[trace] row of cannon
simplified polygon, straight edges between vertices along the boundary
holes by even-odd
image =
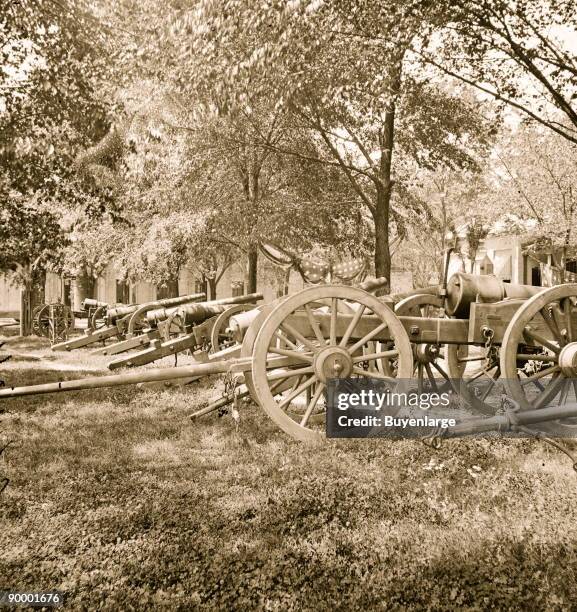
[[[225,374],[225,394],[199,413],[208,412],[249,395],[282,430],[302,441],[316,440],[324,436],[327,383],[334,378],[373,378],[391,384],[408,379],[418,390],[450,388],[474,414],[455,429],[438,435],[460,435],[492,428],[521,430],[529,424],[541,423],[562,437],[577,434],[577,284],[566,284],[548,288],[509,284],[495,277],[458,273],[441,285],[395,295],[375,297],[374,292],[382,286],[382,278],[366,282],[360,286],[318,285],[263,305],[260,293],[206,302],[202,293],[140,305],[110,307],[98,305],[101,323],[81,336],[53,346],[53,350],[70,350],[113,339],[114,343],[96,348],[99,353],[116,356],[108,368],[115,370],[140,366],[170,355],[190,350],[196,362],[184,366],[141,370],[114,375],[0,390],[0,398],[138,383],[172,384],[211,374]],[[511,403],[506,411],[495,403],[492,388],[501,383]]]

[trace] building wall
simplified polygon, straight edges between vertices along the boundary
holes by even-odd
[[[61,276],[52,272],[46,272],[45,291],[45,303],[52,303],[60,301],[64,302],[63,285]]]
[[[284,285],[284,271],[261,259],[259,264],[258,291],[263,294],[265,303],[277,298]],[[94,298],[112,304],[117,303],[117,274],[113,265],[109,265],[101,276],[97,278],[94,284]],[[233,283],[245,282],[245,268],[241,263],[236,262],[226,270],[217,287],[217,299],[233,297]],[[0,276],[0,312],[12,312],[15,316],[20,310],[20,290],[11,286],[7,280]],[[65,301],[63,279],[58,275],[50,272],[46,274],[45,303]],[[157,289],[153,283],[140,282],[130,285],[130,302],[140,303],[157,300]],[[391,276],[391,292],[404,292],[413,288],[412,273],[401,269],[393,269]],[[178,285],[179,296],[197,292],[195,272],[189,269],[183,269],[180,274]],[[307,287],[297,271],[291,270],[289,281],[289,294],[293,294]],[[80,304],[73,303],[73,309],[80,310]],[[246,293],[246,283],[244,287]]]
[[[21,291],[19,287],[15,286],[12,282],[11,275],[0,275],[0,316],[7,317],[15,317],[19,316],[21,297]]]

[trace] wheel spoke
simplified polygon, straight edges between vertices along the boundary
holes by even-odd
[[[547,368],[527,377],[527,378],[519,382],[523,386],[535,381],[548,375],[560,371],[560,366],[552,366]]]
[[[484,402],[495,385],[496,381],[499,377],[500,373],[500,368],[497,368],[496,372],[490,380],[489,386],[487,388],[483,394],[480,400]]]
[[[458,363],[464,363],[471,362],[482,361],[486,358],[483,356],[481,356],[477,357],[457,358]]]
[[[396,350],[382,351],[384,352],[372,353],[351,358],[353,363],[358,363],[385,358],[393,358],[398,356],[399,354],[398,350],[394,349]]]
[[[450,382],[450,379],[447,373],[434,361],[430,364],[442,375],[443,378],[449,382]]]
[[[274,396],[278,394],[283,392],[282,387],[283,383],[284,385],[284,380],[283,379],[279,380],[275,383],[276,384],[271,385],[270,390],[272,395]],[[300,382],[300,376],[297,382],[297,383]],[[276,393],[274,392],[277,391],[277,389],[281,389]]]
[[[307,315],[308,320],[315,335],[321,346],[326,345],[326,341],[323,335],[318,322],[311,309],[309,304],[305,304],[304,308]]]
[[[280,330],[276,330],[274,334],[274,337],[289,345],[292,349],[298,350],[298,346],[290,340],[287,336],[282,334]]]
[[[283,409],[291,403],[293,399],[294,399],[309,387],[319,380],[313,375],[307,380],[301,384],[285,398],[279,403],[279,408]]]
[[[468,379],[471,383],[475,381],[484,375],[491,369],[495,366],[494,365],[489,368],[484,368],[480,370],[473,375]]]
[[[417,380],[417,392],[419,396],[422,394],[423,390],[423,365],[420,361],[418,365]]]
[[[550,355],[528,354],[517,354],[515,358],[519,361],[530,361],[551,362],[558,363],[558,355]]]
[[[529,326],[525,326],[524,333],[529,336],[529,337],[543,346],[551,350],[556,353],[560,353],[560,348],[552,343],[541,335],[532,330]]]
[[[435,392],[438,392],[438,389],[436,381],[430,365],[429,363],[426,363],[425,366],[426,371],[431,384]]]
[[[563,311],[567,342],[573,342],[572,317],[572,304],[570,298],[565,298],[563,301]]]
[[[399,382],[395,378],[387,376],[377,372],[370,372],[358,367],[353,367],[352,372],[360,376],[382,380],[390,382]]]
[[[338,300],[334,296],[331,300],[330,328],[330,345],[336,345],[337,343],[336,333],[338,309]]]
[[[553,400],[560,390],[561,386],[566,379],[562,375],[558,375],[557,377],[553,379],[545,389],[544,393],[535,401],[534,407],[537,409],[548,403]]]
[[[306,426],[311,415],[325,387],[324,383],[320,382],[317,386],[315,392],[312,397],[309,403],[301,421],[300,424],[303,428]]]
[[[312,355],[304,353],[300,351],[296,351],[275,347],[269,347],[269,353],[271,353],[280,355],[294,358],[308,363],[312,363],[313,359]]]
[[[536,380],[532,379],[534,380],[528,381],[531,382],[541,391],[545,390],[544,389],[544,388],[539,381],[540,380]],[[525,376],[525,379],[527,379],[529,375],[523,371],[519,372]],[[524,385],[524,381],[519,383],[523,386]]]
[[[311,341],[306,338],[297,330],[285,320],[280,327],[286,334],[290,334],[293,338],[314,352],[318,349]]]
[[[302,368],[293,370],[284,370],[276,372],[272,372],[271,374],[267,375],[267,379],[269,382],[274,380],[290,378],[295,376],[299,376],[307,374],[312,374],[315,370],[311,367]]]
[[[542,316],[551,332],[556,339],[561,343],[562,339],[555,317],[550,314],[549,308],[549,304],[540,310]]]
[[[564,313],[561,308],[561,305],[556,303],[552,308],[553,320],[557,329],[559,333],[559,340],[560,346],[565,346],[567,342],[567,331],[565,330],[564,319],[565,321]]]
[[[366,308],[365,305],[361,305],[356,311],[350,323],[346,330],[344,335],[341,340],[340,344],[341,348],[346,346],[353,332],[360,320]]]
[[[570,381],[566,379],[564,379],[561,390],[559,398],[558,405],[564,405],[567,401],[568,394],[571,387]]]
[[[353,354],[356,350],[371,340],[376,336],[382,331],[388,327],[388,324],[385,322],[379,325],[357,342],[353,346],[348,348],[349,353]]]

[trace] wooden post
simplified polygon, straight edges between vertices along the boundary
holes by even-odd
[[[33,294],[27,285],[21,291],[20,323],[20,336],[29,336],[32,332],[32,302]]]

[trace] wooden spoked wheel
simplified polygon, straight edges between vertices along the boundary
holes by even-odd
[[[324,437],[323,416],[326,412],[324,393],[328,380],[334,378],[380,378],[394,384],[396,380],[370,369],[370,364],[384,358],[395,358],[397,362],[397,375],[399,379],[410,379],[413,367],[410,341],[403,326],[392,310],[374,296],[360,289],[346,286],[323,286],[309,288],[285,299],[270,312],[259,331],[254,345],[252,369],[252,383],[256,400],[277,425],[291,436],[302,441],[315,441]],[[391,349],[370,355],[364,348],[384,331],[391,337]],[[289,380],[298,383],[280,394],[278,388]],[[313,302],[323,302],[323,308],[314,308]]]
[[[161,330],[161,334],[164,341],[168,341],[174,338],[184,335],[188,333],[183,317],[177,312],[175,312],[169,316],[166,320],[159,323],[158,325]]]
[[[235,340],[226,333],[230,318],[235,315],[246,311],[251,310],[255,307],[250,304],[239,304],[229,307],[217,317],[211,331],[211,353],[217,352],[235,344]]]
[[[105,305],[100,305],[102,306],[97,307],[92,315],[89,320],[89,328],[93,331],[103,328],[106,324],[106,312],[109,306]]]
[[[450,378],[444,363],[446,347],[433,343],[412,343],[414,365],[413,376],[417,378],[418,392],[428,391],[441,392],[446,392],[452,389]],[[395,307],[395,313],[399,316],[404,316],[428,318],[435,318],[439,316],[439,310],[443,305],[443,298],[439,296],[430,294],[418,294],[406,298],[397,303]]]
[[[477,413],[488,415],[493,415],[499,407],[495,402],[491,403],[491,393],[494,389],[501,374],[501,370],[499,358],[500,352],[499,347],[493,347],[487,355],[484,347],[451,344],[446,346],[446,356],[447,370],[456,390],[465,402]]]
[[[35,335],[41,337],[48,337],[50,326],[49,305],[45,304],[40,304],[33,309],[32,316],[32,330]]]
[[[441,296],[430,294],[418,294],[407,297],[395,304],[395,311],[398,316],[405,316],[431,318],[438,316],[437,312],[443,305],[443,300]]]
[[[525,302],[515,314],[505,333],[502,346],[500,364],[508,393],[520,406],[522,410],[526,410],[577,403],[577,284],[566,284],[546,289]],[[577,429],[577,418],[570,418],[555,422],[553,429],[559,432],[575,433]]]

